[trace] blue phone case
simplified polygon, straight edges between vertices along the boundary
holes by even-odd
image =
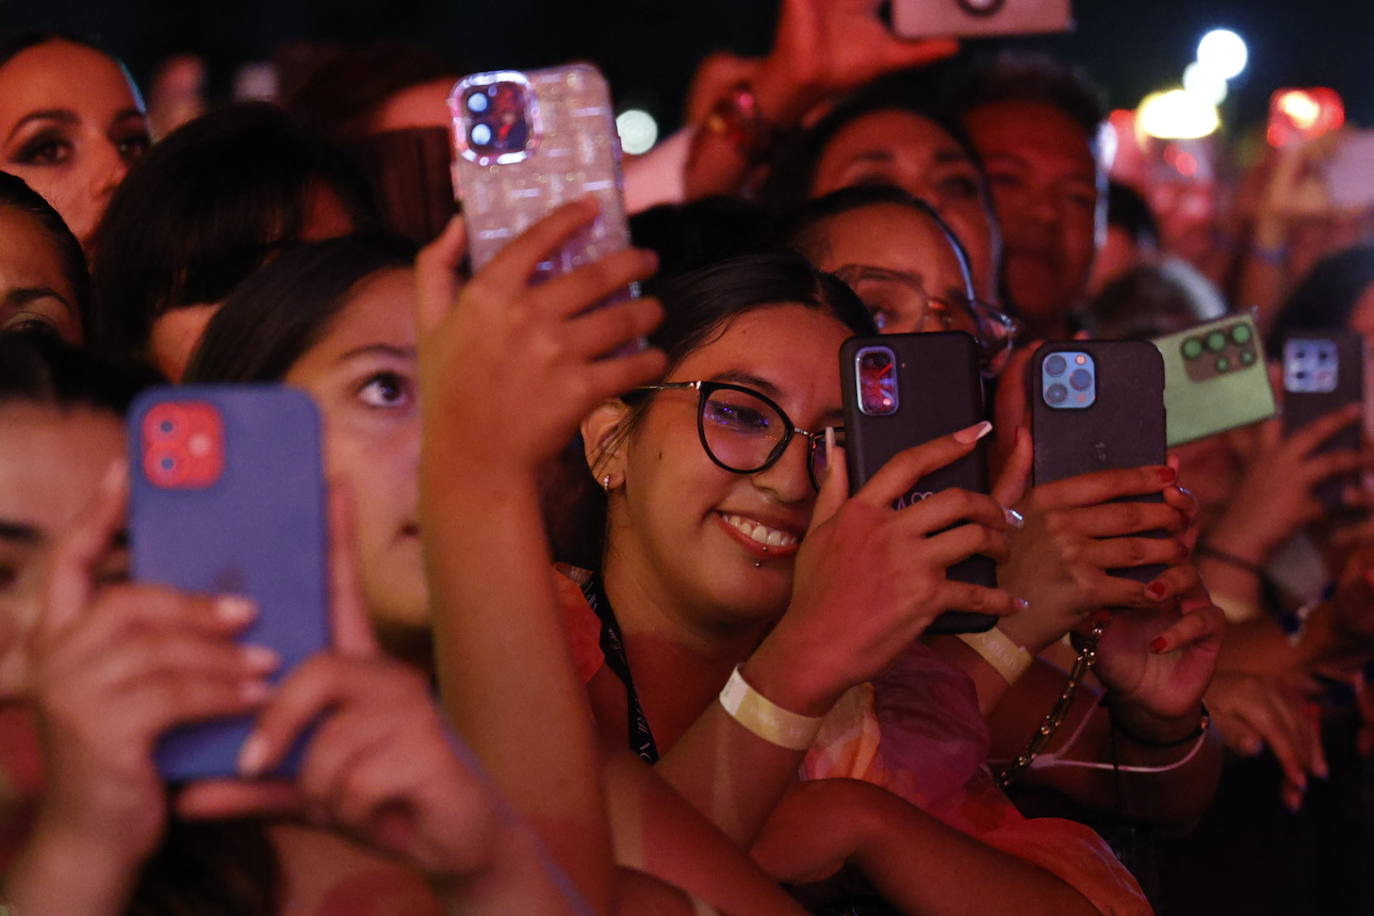
[[[241,642],[269,646],[282,657],[278,682],[299,662],[330,645],[327,528],[318,413],[305,393],[267,385],[158,387],[139,396],[129,415],[128,438],[132,484],[129,535],[134,579],[207,595],[236,594],[249,596],[259,605],[259,617],[240,635]],[[235,775],[237,755],[252,723],[248,717],[179,726],[161,739],[156,756],[161,773],[171,782]],[[165,478],[182,461],[188,468],[198,461],[191,480],[170,486]],[[293,752],[277,773],[294,774],[298,754]]]

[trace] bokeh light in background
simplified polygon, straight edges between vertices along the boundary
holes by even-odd
[[[659,133],[657,122],[649,112],[632,108],[624,111],[617,116],[616,125],[624,152],[631,155],[638,155],[648,152],[657,141]]]
[[[1137,111],[1137,123],[1139,130],[1152,137],[1165,140],[1194,139],[1208,136],[1217,130],[1220,125],[1220,120],[1216,105],[1198,95],[1182,89],[1172,89],[1150,94],[1142,102]]]
[[[1234,31],[1222,28],[1213,30],[1204,35],[1198,45],[1196,59],[1202,67],[1214,73],[1224,80],[1233,80],[1246,70],[1249,58],[1248,48],[1244,40]]]

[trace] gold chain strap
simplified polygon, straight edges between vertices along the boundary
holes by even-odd
[[[996,778],[1000,787],[1005,789],[1027,769],[1033,761],[1046,747],[1067,716],[1080,683],[1094,664],[1100,639],[1106,627],[1106,620],[1094,622],[1090,634],[1083,640],[1063,690],[1021,753]]]

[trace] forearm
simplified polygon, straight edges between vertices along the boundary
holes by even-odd
[[[0,882],[0,903],[8,903],[15,913],[27,916],[116,916],[124,912],[135,881],[135,867],[110,857],[109,850],[63,837],[39,825]]]
[[[594,908],[605,909],[610,887],[610,843],[600,788],[591,714],[584,687],[575,675],[558,614],[534,475],[495,474],[490,467],[467,469],[451,453],[443,463],[428,451],[422,462],[422,522],[434,623],[437,672],[444,706],[501,791],[537,833]],[[480,486],[454,485],[454,479],[480,481]]]
[[[591,913],[591,909],[548,857],[535,834],[518,821],[513,821],[494,839],[492,864],[481,874],[456,883],[437,881],[437,891],[448,914],[502,914],[515,913],[574,914]]]

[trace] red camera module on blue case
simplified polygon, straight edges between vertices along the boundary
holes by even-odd
[[[215,406],[206,402],[164,402],[151,407],[144,416],[142,426],[142,466],[149,481],[159,487],[179,489],[202,489],[213,485],[221,478],[224,462],[224,437],[222,420]]]

